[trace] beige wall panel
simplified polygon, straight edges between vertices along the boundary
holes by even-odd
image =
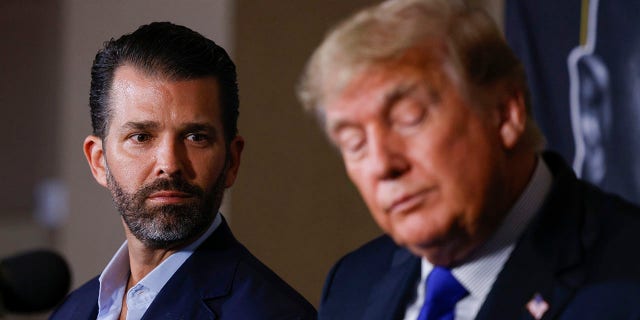
[[[374,1],[303,1],[291,0],[269,1],[241,1],[236,4],[236,59],[239,69],[241,104],[240,130],[247,142],[238,182],[233,191],[233,227],[237,235],[258,257],[262,259],[313,303],[317,305],[325,275],[340,256],[356,248],[379,233],[355,189],[347,179],[339,156],[329,145],[312,118],[303,112],[295,97],[294,86],[310,53],[320,42],[328,27],[345,17],[355,9]]]

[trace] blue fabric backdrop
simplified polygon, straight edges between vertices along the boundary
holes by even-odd
[[[611,0],[505,0],[505,31],[507,39],[526,67],[533,101],[534,115],[547,138],[548,148],[559,152],[571,164],[579,176],[636,203],[640,203],[640,1]]]

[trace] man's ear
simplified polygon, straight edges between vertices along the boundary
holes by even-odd
[[[85,138],[83,146],[83,150],[86,158],[90,167],[92,173],[96,181],[103,186],[107,187],[106,170],[106,163],[105,156],[103,148],[103,143],[102,139],[94,135],[90,135]]]
[[[508,150],[513,150],[521,139],[526,127],[527,112],[523,95],[521,92],[514,92],[509,94],[501,101],[500,110],[500,139],[501,137],[503,147]]]
[[[228,157],[227,170],[225,180],[225,187],[227,188],[231,187],[234,183],[237,177],[240,164],[241,156],[244,146],[244,139],[240,136],[236,136],[229,145],[229,153]]]

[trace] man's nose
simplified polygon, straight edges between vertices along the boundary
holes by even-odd
[[[171,137],[167,137],[162,139],[161,139],[156,148],[156,175],[161,176],[165,175],[168,176],[174,176],[182,174],[184,170],[186,152],[184,144]]]
[[[375,178],[383,180],[394,179],[399,177],[409,170],[410,164],[406,156],[403,143],[400,138],[392,133],[380,132],[374,132],[370,137],[368,145],[369,147],[367,158],[367,165],[370,172]]]

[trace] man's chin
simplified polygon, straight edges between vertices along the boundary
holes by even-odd
[[[136,236],[137,239],[144,244],[147,248],[152,249],[160,249],[169,250],[179,248],[189,244],[194,237],[194,235],[182,235],[178,236],[160,239],[148,237],[140,237]]]
[[[156,204],[148,203],[145,205],[145,209],[147,212],[166,213],[173,213],[180,212],[189,211],[188,208],[194,206],[195,201],[185,202],[169,203],[160,203]]]
[[[185,226],[185,217],[175,214],[163,212],[157,214],[153,221],[126,223],[132,235],[150,249],[170,249],[179,247],[194,240],[206,230],[207,224],[201,221],[192,221]],[[144,227],[138,228],[135,226],[142,226]]]
[[[434,265],[445,267],[454,267],[459,264],[469,255],[472,248],[453,243],[455,241],[442,241],[435,243],[425,244],[413,243],[402,245],[413,254],[425,259]]]
[[[450,242],[440,240],[436,237],[429,237],[424,234],[417,234],[413,235],[404,233],[406,234],[392,236],[392,237],[396,244],[405,248],[418,257],[425,258],[432,264],[442,266],[451,266],[456,259],[455,251]]]

